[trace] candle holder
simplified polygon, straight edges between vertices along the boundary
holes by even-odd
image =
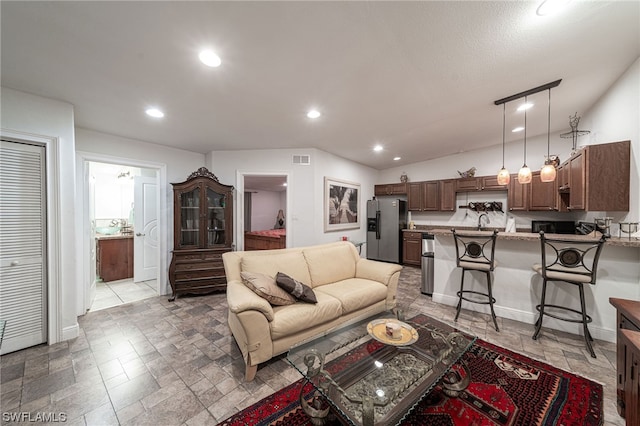
[[[637,232],[639,222],[621,222],[622,223],[619,223],[620,235],[621,239],[622,237],[622,233],[628,234],[628,237],[630,241],[632,239],[631,235],[636,232]]]

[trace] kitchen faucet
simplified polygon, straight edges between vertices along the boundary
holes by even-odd
[[[488,225],[490,222],[490,220],[487,213],[481,213],[478,218],[478,222],[477,229],[480,230],[481,230],[482,226],[482,218],[486,216],[487,222]]]

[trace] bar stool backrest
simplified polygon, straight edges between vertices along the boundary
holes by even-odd
[[[606,239],[603,234],[599,240],[577,240],[557,238],[547,238],[543,231],[540,231],[541,250],[542,260],[542,276],[548,279],[547,272],[553,272],[567,274],[574,274],[584,276],[590,278],[589,283],[595,285],[596,279],[598,261]]]
[[[499,231],[495,230],[490,233],[459,233],[454,228],[452,231],[454,237],[456,252],[456,258],[457,266],[460,267],[460,262],[467,262],[472,264],[483,265],[488,265],[490,272],[494,270],[495,264],[494,259],[496,238]]]

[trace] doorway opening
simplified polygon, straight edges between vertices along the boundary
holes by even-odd
[[[84,275],[85,289],[84,306],[86,311],[93,311],[128,303],[162,294],[162,284],[159,279],[162,233],[159,224],[160,201],[159,192],[160,169],[140,164],[123,164],[102,159],[84,158],[82,170],[85,184],[84,199],[84,212],[85,226],[83,250],[85,262]]]
[[[242,173],[239,180],[241,196],[239,198],[239,214],[240,218],[238,227],[241,238],[236,240],[242,242],[240,249],[246,250],[278,249],[290,246],[291,236],[289,230],[289,204],[288,199],[289,177],[287,173],[276,173],[269,174]]]

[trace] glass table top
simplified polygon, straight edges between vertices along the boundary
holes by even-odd
[[[420,315],[400,321],[393,312],[383,312],[367,319],[350,324],[292,347],[287,355],[287,359],[322,395],[338,412],[341,417],[353,425],[396,425],[445,377],[453,374],[452,367],[471,346],[476,338],[426,315]]]

